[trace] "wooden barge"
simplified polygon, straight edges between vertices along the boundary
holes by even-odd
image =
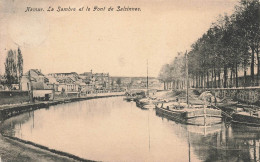
[[[171,120],[173,120],[184,124],[197,125],[201,126],[218,124],[222,122],[222,119],[221,110],[214,109],[210,108],[189,108],[185,107],[183,108],[177,109],[167,106],[166,108],[164,107],[160,107],[156,106],[156,114],[161,115]]]
[[[248,112],[236,112],[238,113],[233,113],[232,116],[232,123],[236,124],[240,124],[256,127],[260,127],[260,119],[259,114],[255,115],[257,114],[252,114]]]

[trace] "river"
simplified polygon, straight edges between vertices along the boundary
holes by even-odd
[[[6,120],[1,125],[1,132],[7,135],[16,137],[49,147],[49,148],[59,150],[73,154],[86,159],[101,161],[183,161],[235,161],[240,160],[247,161],[251,160],[255,161],[259,160],[259,148],[260,130],[232,125],[228,126],[222,123],[211,127],[207,127],[189,126],[177,123],[157,115],[155,110],[143,110],[137,107],[134,102],[129,102],[123,101],[123,97],[110,97],[63,104],[52,106],[19,115]]]

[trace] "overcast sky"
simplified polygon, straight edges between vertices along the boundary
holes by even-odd
[[[238,2],[234,0],[130,0],[126,1],[120,0],[62,0],[58,1],[50,0],[0,0],[0,73],[4,74],[4,61],[8,50],[20,47],[24,58],[24,68],[25,72],[30,68],[41,69],[43,73],[62,72],[76,72],[80,73],[92,70],[95,72],[108,72],[113,76],[146,76],[146,60],[149,59],[149,76],[157,76],[160,69],[163,64],[168,63],[180,52],[190,49],[190,45],[193,43],[210,27],[211,23],[215,21],[219,14],[232,13],[235,5]],[[70,6],[78,8],[83,6],[93,8],[94,6],[105,7],[115,7],[119,5],[122,6],[137,7],[141,7],[141,12],[56,12],[49,13],[46,11],[49,6],[56,8],[59,6],[64,7]],[[25,12],[26,7],[40,7],[44,8],[46,12]]]

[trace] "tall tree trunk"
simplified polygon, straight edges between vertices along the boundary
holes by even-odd
[[[256,83],[257,81],[257,86],[259,86],[259,79],[260,75],[259,77],[260,73],[259,75],[260,71],[260,63],[259,52],[259,48],[257,45],[256,49],[257,63],[257,76]]]
[[[196,75],[194,75],[193,78],[193,88],[197,87],[196,86]]]
[[[201,73],[199,80],[200,78],[200,82],[199,87],[202,88],[202,86],[203,78],[201,77],[203,77]]]
[[[207,79],[206,77],[206,84],[208,89],[209,87],[209,74],[208,69],[206,73],[207,77],[206,75]]]
[[[236,87],[236,82],[235,84],[236,80],[235,76],[236,72],[235,74],[235,69],[233,69],[233,74],[232,79],[233,77],[232,87]]]
[[[248,60],[244,59],[244,84],[243,84],[245,88],[247,85],[247,61]]]
[[[196,79],[196,88],[198,88],[198,75],[197,74],[195,75]]]
[[[218,73],[218,88],[221,88],[221,70],[219,68]]]
[[[229,87],[232,87],[233,85],[233,68],[231,68],[230,71],[230,83]]]
[[[244,67],[244,87],[248,86],[247,85],[247,74],[246,67]]]
[[[201,79],[201,88],[204,88],[204,74],[202,74]]]
[[[218,87],[216,85],[216,70],[214,66],[214,88]]]
[[[235,67],[235,78],[236,82],[235,80],[235,86],[238,87],[238,65],[236,60]]]
[[[203,72],[202,77],[202,88],[205,88],[205,76]]]
[[[252,51],[251,56],[251,85],[255,84],[254,83],[254,50],[255,50],[253,46],[251,46],[251,53]]]
[[[198,88],[201,88],[201,75],[199,73],[198,78]]]
[[[224,84],[223,82],[224,86],[223,84],[224,88],[227,88],[227,67],[228,66],[224,65]]]
[[[213,75],[214,70],[212,68],[211,75],[211,88],[215,87],[214,86],[214,73]]]

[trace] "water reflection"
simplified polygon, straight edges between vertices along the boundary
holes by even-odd
[[[137,108],[134,102],[124,102],[122,97],[107,98],[84,101],[53,106],[48,109],[42,109],[20,115],[6,120],[1,126],[1,131],[6,134],[27,140],[56,149],[71,153],[84,158],[88,159],[104,161],[251,161],[259,161],[259,152],[260,130],[233,125],[228,127],[223,124],[220,124],[209,127],[201,127],[189,125],[183,125],[156,115],[155,111],[151,110],[145,111]]]

